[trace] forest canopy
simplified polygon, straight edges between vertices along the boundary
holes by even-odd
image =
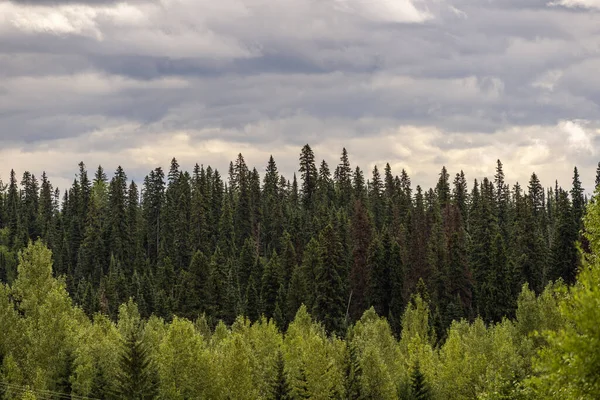
[[[381,174],[376,166],[367,181],[359,167],[352,169],[345,149],[333,173],[325,161],[318,165],[308,144],[300,154],[300,179],[281,177],[271,156],[262,181],[256,168],[249,170],[241,154],[230,166],[226,184],[218,171],[197,165],[191,174],[181,170],[175,158],[167,175],[158,167],[147,175],[140,189],[119,167],[110,181],[100,166],[91,180],[83,162],[71,188],[61,194],[43,173],[41,181],[26,171],[19,186],[14,171],[2,192],[0,244],[0,332],[1,390],[3,398],[125,398],[129,399],[242,398],[446,399],[599,398],[599,292],[600,208],[594,198],[587,202],[575,167],[572,188],[544,188],[533,173],[526,189],[506,184],[500,160],[493,180],[474,181],[471,191],[461,170],[450,183],[450,175],[443,167],[435,189],[412,188],[407,172],[394,176],[388,163]]]

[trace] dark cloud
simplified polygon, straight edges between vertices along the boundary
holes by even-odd
[[[268,2],[261,0],[224,0],[217,2],[185,0],[120,2],[108,0],[29,0],[0,4],[0,85],[0,141],[4,146],[31,145],[46,146],[53,141],[73,139],[79,152],[90,146],[97,151],[135,148],[163,134],[186,133],[195,145],[211,139],[266,146],[270,143],[300,145],[309,140],[359,140],[410,125],[452,133],[461,132],[468,136],[435,143],[439,152],[483,146],[495,132],[530,126],[554,127],[565,119],[598,120],[600,84],[596,72],[600,65],[600,38],[596,11],[555,6],[546,0],[495,0],[415,1],[343,0]],[[112,140],[83,140],[93,132],[116,131]],[[452,161],[445,153],[430,156],[435,162]],[[576,159],[591,163],[596,154],[587,152]],[[393,157],[393,151],[381,147],[380,152]],[[522,159],[538,161],[529,152]]]

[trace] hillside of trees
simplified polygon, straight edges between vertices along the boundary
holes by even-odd
[[[72,186],[63,193],[53,188],[47,176],[24,173],[19,183],[14,170],[0,197],[0,300],[0,390],[5,398],[152,398],[171,399],[316,398],[372,399],[403,398],[597,398],[600,383],[597,368],[599,283],[596,254],[600,254],[600,209],[585,197],[576,167],[571,188],[544,188],[534,172],[526,187],[506,184],[500,160],[494,177],[470,184],[461,170],[453,179],[444,167],[434,189],[413,188],[408,173],[374,168],[367,179],[359,167],[352,168],[345,148],[335,169],[316,161],[309,144],[300,150],[299,177],[283,178],[271,156],[262,179],[256,167],[250,170],[241,154],[231,163],[226,181],[216,169],[197,165],[192,172],[182,171],[174,158],[167,174],[159,167],[149,173],[139,188],[120,166],[110,179],[100,166],[92,178],[82,162]]]
[[[594,399],[600,398],[600,346],[600,205],[594,198],[588,207],[583,234],[589,247],[582,254],[580,271],[574,284],[551,283],[538,296],[525,283],[517,299],[515,318],[487,324],[478,316],[472,323],[464,319],[452,322],[443,343],[436,339],[430,300],[423,299],[418,293],[411,298],[400,320],[401,332],[398,340],[385,317],[379,317],[372,307],[340,337],[328,334],[323,324],[316,322],[302,304],[284,334],[273,321],[262,317],[255,323],[240,315],[229,328],[222,320],[212,330],[204,314],[193,321],[178,316],[169,321],[154,315],[147,319],[140,316],[139,308],[131,299],[119,307],[116,323],[100,311],[91,318],[69,298],[64,277],[54,278],[51,252],[40,240],[20,251],[16,277],[10,285],[0,284],[0,396],[4,399],[405,399]]]

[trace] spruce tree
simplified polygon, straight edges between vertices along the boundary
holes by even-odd
[[[123,342],[119,362],[119,370],[117,376],[117,397],[122,399],[143,400],[152,399],[156,397],[157,389],[157,384],[155,367],[148,354],[147,345],[144,340],[142,333],[139,329],[135,329],[127,334]]]
[[[352,171],[349,160],[348,154],[345,148],[343,147],[339,165],[336,168],[334,175],[335,182],[338,199],[338,205],[342,207],[348,206],[352,197]]]
[[[351,400],[362,400],[363,398],[361,391],[361,378],[362,370],[358,356],[358,352],[355,344],[350,338],[346,338],[346,343],[344,365],[344,371],[345,375],[344,384],[344,399]]]
[[[271,384],[271,394],[269,398],[273,400],[292,400],[291,392],[287,378],[285,370],[285,364],[283,354],[280,349],[277,354],[275,369],[276,374]]]
[[[419,362],[417,361],[412,372],[410,377],[411,389],[411,394],[410,398],[416,400],[428,400],[432,398],[430,391],[429,386],[420,368]]]
[[[319,236],[320,258],[316,265],[315,276],[315,301],[313,311],[314,315],[323,323],[328,332],[340,334],[345,329],[345,315],[347,299],[345,285],[341,277],[343,268],[341,246],[337,234],[331,225],[328,225]]]
[[[300,156],[300,165],[299,169],[303,183],[301,191],[302,195],[302,200],[305,210],[312,210],[313,206],[314,196],[317,185],[318,173],[315,163],[315,159],[314,154],[310,146],[307,143],[302,149]]]
[[[262,311],[267,318],[272,318],[274,315],[277,299],[277,294],[282,281],[279,275],[280,269],[280,261],[276,252],[274,251],[270,259],[265,266],[262,277],[261,297]]]

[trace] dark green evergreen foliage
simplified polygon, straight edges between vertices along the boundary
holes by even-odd
[[[300,164],[299,169],[303,183],[301,191],[302,195],[302,202],[306,210],[312,210],[313,204],[313,199],[317,185],[318,174],[315,162],[314,154],[310,146],[307,143],[302,149],[300,156]]]
[[[596,186],[600,185],[600,163],[599,161],[596,171],[595,186],[598,187]]]
[[[212,292],[210,286],[210,275],[211,273],[209,259],[199,250],[195,252],[190,263],[189,268],[182,272],[182,287],[183,285],[180,314],[192,320],[199,315],[206,312],[210,312],[213,303]]]
[[[443,208],[447,206],[450,200],[450,194],[449,175],[444,165],[440,173],[440,177],[437,184],[435,191],[437,196],[440,207]]]
[[[385,211],[383,199],[383,183],[378,169],[376,165],[375,165],[372,172],[372,177],[369,188],[369,202],[373,215],[374,224],[377,229],[381,229],[383,227],[385,220]]]
[[[308,389],[307,382],[306,374],[304,365],[302,365],[299,370],[298,375],[296,378],[296,386],[292,392],[292,397],[295,399],[310,399],[310,393]]]
[[[291,279],[293,272],[298,264],[296,251],[293,244],[291,235],[286,231],[285,231],[280,241],[281,242],[280,247],[282,250],[280,266],[281,268],[281,277],[285,288],[287,288]]]
[[[144,340],[143,334],[141,330],[137,328],[127,334],[122,347],[119,364],[120,368],[117,375],[117,389],[115,394],[117,398],[121,399],[142,400],[152,399],[156,397],[157,389],[157,375],[154,364],[148,354],[147,345]]]
[[[16,237],[18,233],[18,227],[19,215],[21,204],[21,200],[17,184],[16,175],[14,170],[11,170],[10,175],[10,181],[6,198],[5,205],[6,209],[5,213],[6,219],[6,225],[9,229],[9,244],[16,247],[20,245],[16,240]]]
[[[272,384],[272,390],[271,395],[268,399],[277,400],[292,400],[291,392],[285,370],[285,364],[283,355],[282,351],[278,351],[277,355],[276,364],[276,374],[274,377]]]
[[[251,320],[258,320],[262,309],[261,304],[259,285],[255,278],[254,274],[252,274],[246,286],[245,295],[245,311],[244,315]]]
[[[150,171],[139,186],[119,166],[110,178],[99,165],[91,181],[84,163],[80,163],[73,184],[61,192],[53,187],[45,172],[39,180],[26,170],[19,181],[14,170],[7,185],[0,183],[0,281],[11,282],[16,276],[16,253],[31,240],[41,238],[53,251],[55,275],[62,275],[74,300],[88,313],[102,312],[114,317],[120,302],[133,295],[145,317],[154,314],[169,319],[176,315],[195,318],[205,312],[208,320],[231,322],[241,312],[254,321],[262,314],[275,319],[278,326],[286,327],[302,303],[332,332],[341,333],[371,305],[390,322],[394,334],[400,333],[400,318],[410,296],[417,291],[419,281],[429,293],[433,324],[442,339],[452,319],[482,317],[487,323],[513,315],[517,296],[525,282],[538,294],[551,279],[573,282],[580,262],[576,247],[577,240],[585,251],[588,245],[580,233],[586,200],[577,168],[574,172],[571,189],[545,188],[533,173],[525,191],[517,184],[509,189],[501,160],[496,161],[494,180],[482,179],[469,192],[463,170],[450,182],[450,172],[443,166],[434,189],[412,188],[410,177],[404,168],[395,176],[389,164],[373,167],[367,182],[360,167],[352,164],[345,148],[334,168],[324,160],[317,165],[311,147],[302,147],[299,163],[300,183],[294,173],[290,180],[281,175],[273,157],[269,157],[263,177],[239,155],[230,165],[229,180],[224,183],[219,170],[196,164],[190,175],[173,158],[167,176],[160,167]]]
[[[275,305],[275,311],[274,309],[273,319],[278,327],[283,331],[287,328],[289,321],[287,318],[287,306],[286,297],[287,293],[285,288],[283,284],[280,284],[277,294]]]
[[[347,151],[344,147],[340,158],[340,162],[335,171],[334,176],[338,201],[338,206],[345,207],[349,205],[352,197],[352,172]]]
[[[344,331],[345,326],[346,298],[346,288],[341,276],[344,268],[342,258],[343,256],[341,244],[338,236],[332,225],[328,225],[319,236],[319,253],[320,259],[315,266],[315,296],[313,308],[313,313],[324,325],[328,332],[338,334]]]
[[[573,221],[578,232],[582,229],[583,225],[582,216],[583,218],[584,210],[585,206],[583,193],[584,189],[582,188],[577,167],[575,167],[573,177],[573,185],[571,190],[571,194],[573,215]]]
[[[375,238],[371,246],[369,258],[369,263],[370,275],[368,279],[369,285],[369,296],[370,306],[373,306],[379,315],[389,316],[393,297],[400,294],[392,292],[393,287],[398,287],[403,285],[403,280],[402,263],[400,259],[400,253],[397,244],[387,229],[382,232],[379,238]]]
[[[461,172],[456,174],[455,178],[453,182],[453,190],[452,197],[453,203],[457,206],[460,211],[462,221],[467,221],[468,209],[467,203],[468,193],[467,182],[463,171],[461,169]]]
[[[361,378],[362,370],[358,356],[358,352],[355,344],[351,341],[350,337],[346,339],[346,349],[344,363],[345,371],[344,389],[345,393],[343,398],[347,400],[361,400],[364,398],[361,393]]]
[[[358,320],[362,314],[368,308],[369,298],[369,281],[371,273],[371,266],[369,262],[369,249],[371,245],[373,230],[366,208],[361,201],[355,201],[354,216],[352,220],[352,241],[353,245],[352,252],[352,264],[349,279],[350,301],[350,315],[353,320]]]
[[[551,258],[550,269],[548,279],[554,281],[562,277],[568,283],[573,283],[575,278],[579,258],[577,250],[573,244],[579,238],[577,223],[573,218],[574,210],[569,200],[567,191],[559,189],[555,201],[556,206],[555,229],[550,250],[551,252]]]
[[[282,284],[282,278],[280,275],[281,270],[279,257],[275,251],[274,251],[270,259],[265,266],[262,276],[261,298],[262,312],[267,318],[271,318],[274,316],[279,288]]]
[[[309,304],[310,299],[309,299],[307,283],[304,277],[303,266],[297,266],[293,271],[286,297],[286,312],[287,320],[291,321],[294,317],[302,304]]]
[[[274,159],[270,156],[263,181],[262,200],[262,208],[261,212],[262,220],[260,235],[262,245],[263,253],[268,254],[274,249],[280,249],[278,241],[283,234],[284,224],[284,203],[282,198],[285,188],[281,186],[280,176]]]
[[[411,393],[410,400],[427,400],[431,399],[431,395],[429,387],[423,374],[420,368],[419,362],[417,361],[412,372],[410,378],[411,382]]]

